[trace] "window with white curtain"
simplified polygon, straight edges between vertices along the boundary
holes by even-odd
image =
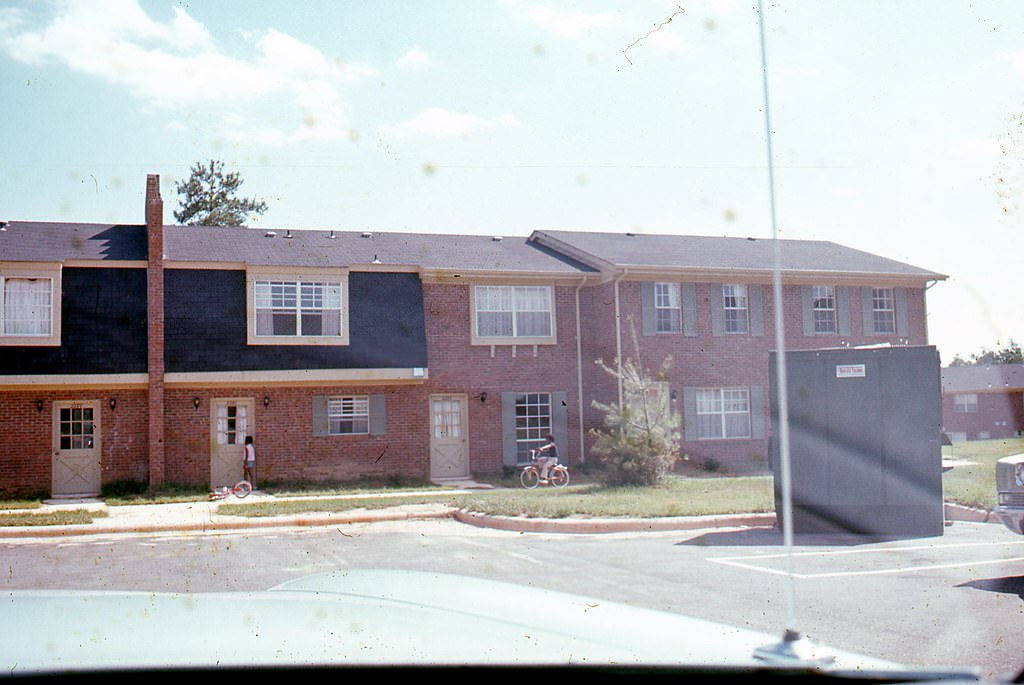
[[[45,338],[53,335],[54,307],[53,280],[48,278],[0,277],[3,292],[2,305],[2,336],[35,337]]]
[[[552,287],[546,286],[477,285],[474,289],[475,336],[479,342],[527,340],[531,341],[546,340],[553,337]]]

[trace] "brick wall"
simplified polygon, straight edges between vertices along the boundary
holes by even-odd
[[[78,390],[62,391],[45,390],[0,393],[0,481],[0,494],[50,492],[52,476],[54,401],[98,400],[100,405],[101,484],[122,480],[146,481],[148,470],[146,392],[141,390]],[[108,405],[112,398],[116,404],[114,410]],[[37,409],[39,399],[43,402],[42,410]]]
[[[944,395],[942,400],[943,420],[943,433],[966,433],[968,440],[992,438],[997,439],[1017,437],[1019,432],[1024,430],[1024,402],[1020,391],[1000,393],[990,392],[977,393],[977,411],[972,413],[959,412],[955,410],[955,394]]]
[[[557,345],[488,346],[471,344],[470,285],[424,284],[424,292],[430,380],[424,388],[427,393],[467,393],[470,398],[469,407],[471,471],[480,473],[500,471],[502,466],[502,435],[501,392],[567,392],[568,445],[560,445],[560,454],[573,464],[579,453],[575,287],[555,286],[554,293]],[[480,393],[487,393],[486,401],[479,401]]]

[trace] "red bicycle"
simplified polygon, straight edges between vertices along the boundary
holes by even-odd
[[[252,492],[253,488],[252,484],[246,480],[241,480],[232,487],[225,486],[212,490],[209,496],[210,500],[218,500],[226,498],[229,495],[233,495],[238,498],[243,498],[247,496]]]
[[[537,457],[537,450],[530,450],[531,462],[523,467],[520,478],[521,483],[524,488],[531,489],[535,488],[542,483],[541,474],[542,467],[538,464]],[[570,480],[568,468],[565,465],[557,464],[548,467],[548,478],[546,482],[556,488],[563,488],[567,486]]]

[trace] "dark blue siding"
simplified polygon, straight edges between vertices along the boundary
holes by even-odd
[[[165,363],[167,372],[199,372],[349,368],[398,368],[427,367],[427,353],[421,282],[416,274],[370,273],[349,273],[348,294],[350,344],[346,346],[280,346],[248,345],[246,331],[246,280],[244,271],[170,269],[165,272]]]
[[[60,347],[0,347],[0,374],[64,374],[145,373],[147,369],[147,278],[145,269],[63,268],[62,275],[61,313],[62,343]]]

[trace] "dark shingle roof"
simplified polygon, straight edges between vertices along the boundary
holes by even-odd
[[[703,270],[716,269],[771,272],[774,262],[774,248],[771,240],[724,237],[608,233],[554,230],[535,231],[532,240],[548,245],[565,244],[616,267],[627,268],[631,266],[688,270]],[[920,278],[926,280],[943,280],[944,275],[827,241],[781,240],[780,247],[782,267],[785,272],[834,272],[838,274],[879,274]]]
[[[943,393],[969,393],[982,392],[1015,391],[1024,390],[1024,365],[1018,364],[997,364],[993,365],[975,365],[946,367],[941,370],[942,388]]]
[[[224,262],[271,266],[345,266],[375,263],[447,270],[549,273],[553,275],[589,272],[593,269],[542,246],[530,243],[523,237],[507,237],[497,240],[490,236],[337,231],[333,233],[326,231],[178,226],[164,226],[164,252],[167,260],[182,262]],[[146,226],[14,221],[0,230],[0,261],[147,260]]]

